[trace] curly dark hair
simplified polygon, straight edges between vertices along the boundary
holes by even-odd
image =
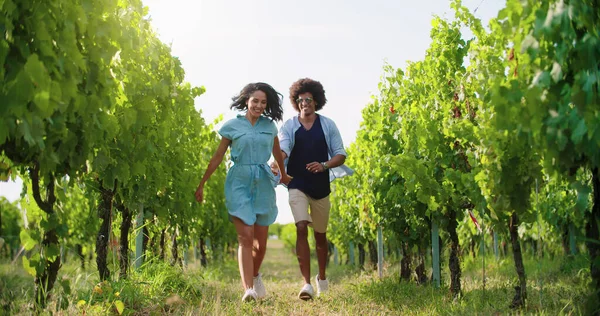
[[[292,105],[295,110],[299,112],[300,110],[296,101],[296,100],[300,94],[308,92],[312,94],[314,101],[316,102],[315,107],[315,111],[319,111],[326,104],[327,100],[325,96],[325,92],[321,83],[318,81],[308,78],[300,79],[293,83],[289,90],[289,97]]]
[[[247,103],[252,93],[259,90],[265,93],[267,98],[267,105],[264,112],[264,115],[274,121],[281,121],[283,117],[283,109],[282,105],[283,101],[283,95],[275,90],[273,87],[268,84],[261,82],[251,83],[243,88],[238,95],[231,98],[233,102],[230,106],[231,109],[235,109],[241,111],[247,110]]]

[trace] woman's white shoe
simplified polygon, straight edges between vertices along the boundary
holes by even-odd
[[[252,288],[246,290],[242,298],[242,300],[243,302],[256,301],[258,297],[256,291]]]
[[[253,280],[254,288],[257,294],[258,299],[263,298],[266,296],[266,289],[262,280],[262,276],[259,272],[258,276],[254,277]]]

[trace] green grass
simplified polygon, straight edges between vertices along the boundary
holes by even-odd
[[[486,285],[483,289],[481,257],[474,259],[466,256],[462,264],[462,278],[463,298],[453,300],[447,288],[450,276],[443,265],[443,286],[439,289],[426,285],[419,286],[412,282],[400,282],[397,263],[386,263],[383,280],[377,277],[376,271],[361,271],[355,267],[331,265],[328,271],[330,290],[325,296],[306,302],[296,298],[302,283],[296,259],[278,240],[270,240],[267,254],[262,270],[268,293],[265,299],[252,303],[241,303],[242,288],[236,260],[230,257],[224,262],[212,264],[203,269],[194,261],[184,269],[156,261],[147,264],[127,279],[99,284],[97,271],[93,263],[85,272],[79,268],[75,260],[70,260],[61,270],[59,278],[71,281],[72,294],[66,295],[57,283],[48,307],[43,314],[66,315],[78,314],[95,315],[117,314],[117,306],[122,302],[125,315],[202,315],[206,314],[223,315],[256,314],[281,315],[433,315],[493,315],[514,313],[508,306],[514,294],[513,286],[517,280],[512,258],[496,260],[492,257],[486,258]],[[558,258],[539,260],[525,259],[528,282],[528,306],[518,313],[548,315],[585,315],[584,304],[588,294],[589,264],[584,255],[571,258]],[[24,272],[20,264],[1,263],[0,268],[0,314],[33,314],[33,278]],[[63,296],[69,299],[67,309],[63,310],[59,308]],[[312,275],[316,274],[316,260],[312,259]]]

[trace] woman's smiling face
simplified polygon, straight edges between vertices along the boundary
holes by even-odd
[[[267,98],[266,93],[260,90],[257,90],[252,93],[249,98],[247,102],[247,112],[250,117],[254,118],[258,118],[262,115],[265,110],[267,106]]]

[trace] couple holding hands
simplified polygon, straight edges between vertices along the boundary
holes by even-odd
[[[326,274],[326,263],[328,255],[328,244],[326,235],[330,206],[330,183],[333,179],[354,173],[351,169],[343,165],[347,155],[338,129],[333,120],[316,113],[327,103],[322,83],[306,78],[293,83],[289,91],[289,98],[298,115],[286,121],[278,132],[274,121],[281,121],[283,114],[283,96],[267,83],[251,83],[245,86],[238,95],[234,97],[230,107],[243,113],[223,124],[219,131],[222,139],[208,166],[195,194],[197,200],[202,203],[204,185],[222,161],[227,149],[231,147],[230,157],[234,164],[228,171],[225,186],[226,205],[232,222],[235,226],[239,243],[238,254],[239,269],[244,290],[242,301],[258,300],[266,295],[266,289],[261,277],[260,267],[265,255],[268,235],[268,226],[275,222],[278,212],[274,187],[279,183],[288,186],[289,200],[297,231],[296,252],[304,283],[298,295],[303,300],[312,299],[315,294],[310,278],[310,250],[308,240],[308,226],[313,226],[319,270],[314,280],[317,288],[317,295],[328,290],[328,280]],[[268,163],[272,154],[275,160],[269,167]]]

